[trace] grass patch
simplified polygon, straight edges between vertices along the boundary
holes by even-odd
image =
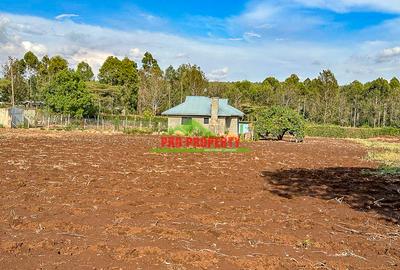
[[[366,140],[358,139],[351,140],[354,141],[366,147],[368,151],[367,158],[369,160],[378,162],[381,164],[379,172],[381,174],[385,174],[396,175],[400,174],[400,143],[385,142],[379,141]]]
[[[154,148],[153,147],[152,152],[157,153],[203,153],[214,152],[235,153],[245,153],[250,152],[250,148]]]

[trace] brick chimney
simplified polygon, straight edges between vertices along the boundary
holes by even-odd
[[[217,135],[219,134],[218,121],[219,100],[219,98],[217,97],[212,97],[211,100],[211,114],[210,123],[209,127],[211,131]]]

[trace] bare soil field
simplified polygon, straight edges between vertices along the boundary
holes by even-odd
[[[160,137],[100,134],[79,132],[55,132],[0,129],[0,269],[400,269],[400,189],[398,176],[386,176],[373,172],[377,165],[362,159],[367,153],[359,144],[344,140],[308,138],[303,143],[264,141],[241,144],[251,149],[251,153],[151,153],[150,149],[160,145]]]

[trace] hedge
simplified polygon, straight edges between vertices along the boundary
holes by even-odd
[[[332,125],[323,125],[307,124],[305,130],[306,136],[313,137],[321,137],[344,138],[359,138],[363,139],[382,136],[400,136],[400,128],[387,127],[377,128],[362,128],[344,127]]]

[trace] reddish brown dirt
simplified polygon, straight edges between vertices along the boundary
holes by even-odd
[[[148,151],[159,144],[159,138],[72,132],[10,131],[2,129],[0,135],[0,269],[400,269],[399,184],[398,179],[368,173],[366,169],[374,170],[375,165],[361,159],[366,153],[359,145],[343,140],[309,138],[303,143],[265,141],[245,144],[253,150],[249,153],[210,153],[156,154]]]

